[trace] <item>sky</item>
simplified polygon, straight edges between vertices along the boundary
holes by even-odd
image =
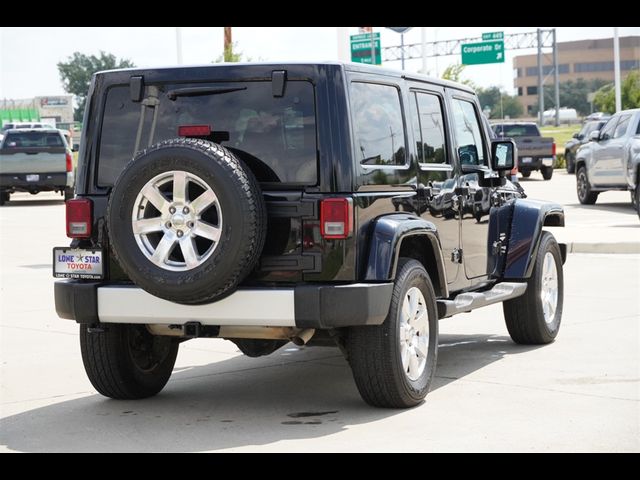
[[[96,54],[101,50],[132,60],[139,67],[177,65],[176,27],[0,27],[0,98],[15,99],[64,94],[56,65],[76,51],[87,54]],[[271,61],[311,61],[338,60],[336,27],[233,27],[233,39],[244,54],[254,60]],[[217,58],[223,51],[223,27],[182,27],[183,64],[207,64]],[[536,53],[532,50],[506,50],[504,64],[467,66],[462,77],[470,79],[477,85],[484,87],[498,85],[513,93],[512,58],[516,55]],[[477,37],[483,32],[503,31],[507,34],[534,31],[538,27],[427,27],[427,41]],[[558,42],[613,36],[613,27],[557,27]],[[440,73],[450,64],[459,63],[460,56],[449,56],[429,59],[427,65],[430,74]],[[381,33],[382,47],[400,44],[400,35],[383,27],[374,27],[374,31]],[[421,27],[413,27],[405,36],[405,44],[421,42]],[[640,35],[640,27],[619,27],[619,36]],[[422,67],[421,59],[406,61],[405,70],[416,72]],[[400,69],[400,61],[384,62],[383,66]],[[349,34],[358,34],[358,27],[349,27]]]

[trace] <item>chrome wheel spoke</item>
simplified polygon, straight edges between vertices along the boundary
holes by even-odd
[[[194,246],[192,237],[183,237],[179,242],[182,253],[186,264],[188,268],[192,268],[198,265],[198,256],[196,252]]]
[[[161,217],[151,218],[138,220],[133,222],[133,234],[147,234],[153,232],[161,231],[163,227],[163,222]]]
[[[152,262],[153,262],[157,265],[162,266],[167,260],[172,250],[176,240],[175,236],[171,233],[167,232],[163,237],[156,247],[155,251],[151,257]]]
[[[408,372],[409,366],[410,355],[411,355],[409,348],[405,343],[401,347],[401,358],[403,369],[405,373]]]
[[[419,357],[426,359],[428,351],[428,337],[423,336],[419,336],[415,345],[416,353],[417,353]]]
[[[419,377],[420,373],[420,363],[416,354],[412,348],[410,352],[408,372],[410,378],[415,378]]]
[[[186,203],[187,191],[187,173],[183,171],[175,171],[173,174],[173,202],[182,205]]]
[[[154,205],[156,209],[163,213],[167,212],[169,207],[169,203],[162,193],[158,189],[154,184],[148,183],[143,189],[141,193],[146,199]]]
[[[208,189],[199,196],[193,201],[192,201],[190,206],[194,209],[197,214],[200,214],[215,202],[217,205],[217,197],[212,189]]]
[[[221,229],[202,221],[199,221],[194,228],[193,233],[197,236],[203,237],[218,243],[221,233]]]

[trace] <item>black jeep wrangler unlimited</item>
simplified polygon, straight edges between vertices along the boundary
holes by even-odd
[[[380,407],[411,407],[423,401],[436,371],[439,319],[503,301],[507,327],[515,343],[531,344],[551,343],[559,331],[563,301],[563,269],[567,249],[542,227],[565,225],[561,206],[529,200],[503,174],[512,169],[517,148],[511,139],[491,141],[475,95],[467,86],[406,73],[353,64],[317,63],[312,64],[241,64],[178,68],[116,70],[94,75],[85,112],[75,199],[67,201],[67,232],[72,245],[54,248],[54,275],[56,308],[59,316],[79,322],[82,358],[90,381],[101,394],[118,399],[144,398],[160,392],[171,375],[180,342],[196,337],[229,338],[248,356],[268,355],[290,340],[299,345],[336,343],[346,355],[364,401]]]

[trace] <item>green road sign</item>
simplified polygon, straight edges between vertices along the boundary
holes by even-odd
[[[504,36],[504,32],[490,32],[488,33],[483,33],[482,35],[482,39],[483,41],[496,40],[503,40]]]
[[[350,35],[351,43],[351,61],[353,62],[371,64],[371,34],[369,33]],[[380,33],[378,32],[373,34],[374,38],[375,62],[376,65],[381,65]]]
[[[504,63],[504,41],[488,41],[486,42],[470,43],[462,45],[462,64],[467,65],[499,63]]]

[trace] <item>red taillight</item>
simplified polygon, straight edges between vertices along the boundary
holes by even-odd
[[[552,147],[552,154],[555,158],[556,154],[556,144],[557,143],[553,142]]]
[[[321,234],[324,239],[346,239],[352,234],[353,228],[353,204],[350,198],[331,198],[321,201],[320,215],[321,229]]]
[[[85,238],[90,237],[92,226],[92,202],[90,199],[80,198],[77,198],[66,201],[66,212],[67,236],[71,238]]]
[[[211,132],[211,127],[208,125],[182,125],[178,127],[178,135],[181,137],[206,137],[210,136]]]
[[[73,170],[73,161],[71,153],[67,152],[66,155],[66,172],[72,172]]]

